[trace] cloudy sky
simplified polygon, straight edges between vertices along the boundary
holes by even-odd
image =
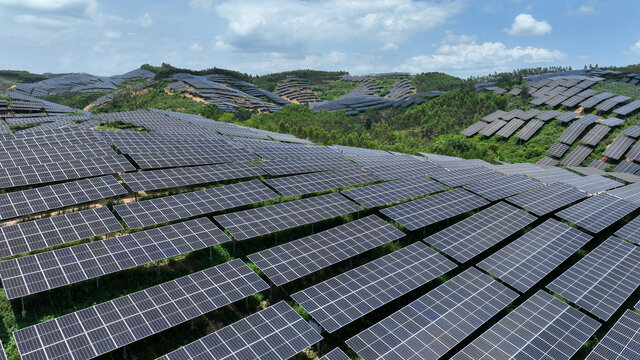
[[[640,2],[615,0],[555,0],[537,1],[515,0],[349,0],[191,0],[187,1],[151,0],[0,0],[0,49],[0,68],[29,70],[35,72],[86,72],[98,75],[112,75],[126,72],[146,63],[157,65],[164,62],[177,66],[198,69],[216,66],[257,74],[304,68],[348,71],[354,74],[396,71],[422,72],[440,71],[463,77],[523,67],[559,65],[581,68],[584,64],[623,65],[640,62],[640,28],[637,24]]]

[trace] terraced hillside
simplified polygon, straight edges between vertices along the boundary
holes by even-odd
[[[612,351],[640,357],[632,339],[640,311],[640,188],[634,177],[573,164],[502,163],[415,151],[400,152],[341,145],[319,145],[302,136],[242,126],[193,114],[155,109],[90,114],[55,105],[12,92],[0,104],[0,116],[6,128],[0,140],[0,280],[1,341],[9,358],[185,359],[190,358],[241,359],[396,359],[611,358]],[[477,121],[482,136],[508,137],[530,124],[552,120],[551,109],[519,109],[531,99],[523,96],[469,93],[465,89],[416,107],[416,114],[437,115],[439,101],[469,101],[474,114],[484,108],[483,120],[460,116],[458,127]],[[631,138],[635,128],[586,116],[572,122],[601,129],[580,140],[583,147],[595,146],[622,127]],[[560,128],[555,122],[530,131],[532,141],[548,129]],[[196,88],[198,74],[174,79]],[[279,113],[258,115],[266,120]],[[465,135],[446,135],[469,140]]]

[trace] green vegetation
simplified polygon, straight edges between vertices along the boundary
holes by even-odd
[[[523,78],[530,76],[572,70],[571,67],[552,66],[550,67],[541,67],[518,69],[508,72],[495,73],[482,76],[472,76],[467,80],[473,84],[491,82],[497,82],[498,86],[507,87],[516,84],[520,84],[523,82]]]
[[[331,101],[336,99],[348,93],[354,89],[357,85],[357,83],[343,80],[337,80],[333,81],[323,81],[318,84],[311,85],[311,90],[319,97],[324,101]]]
[[[430,72],[428,73],[421,73],[410,77],[416,87],[417,93],[423,93],[433,91],[449,91],[465,86],[466,82],[459,78],[446,74],[438,72]]]
[[[13,70],[0,70],[0,78],[5,80],[23,83],[32,83],[42,81],[54,76],[61,75],[59,74],[54,75],[52,74],[48,75],[38,74],[31,73],[27,71]]]
[[[618,95],[622,95],[627,96],[633,99],[640,99],[640,87],[638,86],[620,82],[600,82],[592,87],[594,90],[610,92]]]
[[[64,105],[77,109],[82,109],[100,97],[104,95],[104,93],[93,93],[67,92],[46,96],[45,100]]]

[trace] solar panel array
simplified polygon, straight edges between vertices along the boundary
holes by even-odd
[[[373,167],[367,167],[364,169],[385,180],[406,179],[408,178],[423,177],[428,174],[445,170],[444,168],[429,161],[413,161],[415,162],[400,164],[392,163],[384,165],[380,165]]]
[[[324,195],[282,203],[217,216],[213,218],[237,240],[242,240],[304,225],[360,211],[361,207],[336,192]]]
[[[441,357],[447,352],[503,309],[519,295],[473,267],[469,269],[424,295],[420,298],[346,341],[349,346],[364,359],[408,359],[436,359]]]
[[[294,196],[359,185],[379,181],[380,179],[374,175],[362,170],[351,169],[349,170],[341,170],[291,176],[265,180],[266,184],[273,188],[281,194],[285,196]]]
[[[640,248],[614,237],[610,237],[548,285],[547,288],[581,307],[603,320],[608,320],[640,284]]]
[[[558,139],[558,141],[569,145],[573,144],[575,141],[589,125],[583,123],[577,122],[573,122],[563,133]]]
[[[357,167],[358,166],[354,163],[345,159],[333,159],[329,160],[325,159],[305,159],[283,160],[263,161],[255,163],[270,175],[289,175],[302,173],[324,171],[328,170],[349,169]]]
[[[98,208],[75,212],[57,216],[39,219],[7,226],[0,227],[0,258],[12,256],[93,237],[124,229],[106,206]]]
[[[111,156],[62,162],[6,168],[0,168],[0,188],[8,188],[45,183],[111,174],[135,170],[135,167],[122,155]]]
[[[622,131],[622,134],[628,136],[632,138],[636,138],[640,137],[640,125],[634,125]]]
[[[489,204],[487,201],[461,188],[451,190],[440,193],[401,204],[380,210],[380,212],[410,230],[415,230],[438,222],[479,208]]]
[[[342,194],[357,202],[367,208],[371,208],[404,200],[423,195],[434,193],[440,191],[445,190],[447,187],[433,180],[423,177],[417,177],[413,178],[403,179],[342,191]]]
[[[256,274],[240,260],[236,259],[232,261],[139,291],[131,294],[15,331],[14,336],[21,358],[27,360],[71,356],[75,359],[89,359],[111,351],[169,328],[266,289],[268,285]]]
[[[536,119],[533,119],[526,124],[516,135],[517,138],[526,141],[530,139],[544,124],[544,122]]]
[[[507,122],[503,120],[495,120],[477,132],[480,134],[486,136],[491,136],[504,126],[508,123]]]
[[[511,120],[504,126],[498,131],[497,130],[496,135],[506,138],[508,138],[525,123],[525,121],[520,119],[515,119],[515,118]]]
[[[628,152],[626,155],[626,157],[633,160],[637,162],[640,162],[640,142],[637,142]]]
[[[585,198],[587,194],[570,185],[559,183],[554,183],[549,185],[543,186],[521,194],[508,198],[507,201],[539,216],[545,215],[577,201]]]
[[[227,360],[264,359],[283,360],[288,359],[310,346],[322,340],[322,336],[314,329],[283,300],[269,307],[210,334],[177,350],[157,359],[160,360],[208,359]]]
[[[335,348],[329,352],[325,355],[319,358],[319,360],[350,360],[350,358],[339,348]]]
[[[576,166],[581,164],[593,151],[593,149],[587,146],[579,145],[567,155],[561,162],[562,165],[569,166]]]
[[[640,314],[628,309],[611,329],[588,356],[586,360],[606,360],[610,359],[629,360],[640,358],[640,349],[638,345],[640,342]]]
[[[290,295],[303,308],[327,331],[331,333],[385,304],[449,271],[456,267],[453,263],[424,244],[420,243],[414,243],[352,270]]]
[[[594,127],[581,139],[581,143],[588,145],[595,146],[607,135],[611,128],[601,124],[599,124]]]
[[[456,169],[449,171],[443,171],[429,174],[429,176],[448,186],[454,187],[455,186],[460,186],[469,184],[503,177],[504,175],[485,167],[473,167],[471,168],[466,168]]]
[[[559,158],[563,156],[565,152],[569,149],[570,146],[559,142],[556,142],[551,146],[547,152],[547,154],[548,154],[554,157]]]
[[[42,212],[111,197],[126,194],[126,190],[117,182],[113,176],[106,176],[97,178],[88,179],[42,187],[8,193],[4,194],[0,194],[0,220],[3,220]]]
[[[597,174],[588,175],[588,176],[562,180],[561,182],[575,187],[589,194],[596,194],[601,192],[607,190],[618,187],[624,185],[621,183],[616,181],[602,176]]]
[[[563,219],[571,222],[593,233],[598,233],[622,218],[640,207],[630,202],[605,193],[603,193],[587,199],[559,212],[555,215]]]
[[[513,174],[481,182],[465,185],[464,188],[491,201],[495,201],[530,190],[543,186],[543,184],[526,176],[518,174]]]
[[[278,195],[257,180],[211,188],[203,190],[158,198],[114,206],[115,210],[127,225],[131,229],[139,228],[210,213],[218,211],[278,198]]]
[[[279,286],[367,251],[389,242],[394,241],[404,236],[402,232],[375,215],[371,215],[365,218],[360,219],[290,242],[249,255],[248,257],[273,283]]]
[[[554,219],[549,219],[544,222],[479,263],[478,267],[493,275],[523,293],[530,289],[547,275],[555,269],[580,248],[586,244],[592,237]]]
[[[499,202],[424,239],[425,242],[437,248],[461,263],[465,262],[494,246],[522,229],[538,218],[504,202]]]
[[[607,148],[603,153],[603,156],[610,158],[610,159],[619,160],[629,148],[633,144],[634,140],[632,138],[625,136],[617,136],[614,140]]]
[[[107,239],[102,241],[88,243],[0,262],[0,272],[8,299],[13,299],[63,286],[178,255],[229,241],[227,237],[208,219],[198,219],[183,223]]]
[[[640,245],[640,216],[633,220],[628,223],[623,227],[616,232],[615,235]]]
[[[236,163],[222,164],[205,166],[146,171],[142,171],[122,174],[121,177],[128,186],[134,191],[138,192],[172,188],[191,185],[254,177],[266,175],[264,171],[249,162],[244,163],[240,162]]]
[[[461,131],[460,134],[469,137],[476,135],[478,132],[485,128],[488,124],[482,121],[478,121]]]
[[[615,196],[626,200],[634,203],[640,206],[640,183],[631,184],[609,191],[608,193]]]
[[[598,328],[600,324],[595,320],[550,295],[541,289],[526,301],[452,357],[455,360],[497,359],[569,359],[575,354]]]
[[[575,118],[579,116],[579,114],[574,112],[567,112],[557,116],[556,119],[561,121],[562,122],[568,122],[575,119]]]

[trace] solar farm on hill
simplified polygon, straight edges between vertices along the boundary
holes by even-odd
[[[0,96],[0,301],[2,356],[11,359],[405,359],[636,359],[640,357],[640,93],[640,77],[630,69],[532,69],[465,80],[438,73],[413,75],[397,73],[354,76],[339,72],[299,71],[255,77],[222,69],[199,71],[146,65],[121,76],[101,77],[84,74],[45,75],[0,71],[6,92]]]

